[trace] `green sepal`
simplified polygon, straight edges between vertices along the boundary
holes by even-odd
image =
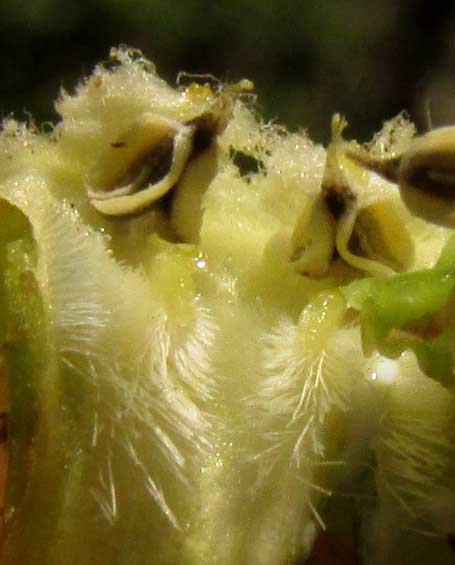
[[[384,279],[364,279],[355,281],[341,289],[350,308],[360,311],[362,331],[362,341],[365,354],[369,355],[375,350],[388,357],[395,358],[408,348],[414,351],[421,367],[429,376],[439,381],[447,386],[453,379],[453,343],[454,331],[453,314],[450,306],[455,284],[455,238],[452,237],[444,249],[439,260],[434,269],[400,274]]]

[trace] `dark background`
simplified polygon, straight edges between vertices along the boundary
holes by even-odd
[[[79,78],[88,73],[97,62],[107,59],[109,47],[124,44],[141,49],[146,56],[154,61],[161,75],[173,84],[178,71],[211,73],[224,80],[235,81],[246,76],[255,82],[262,112],[267,119],[275,118],[292,129],[303,127],[318,141],[327,141],[330,116],[336,111],[345,112],[351,125],[346,135],[365,140],[386,120],[405,108],[423,131],[428,128],[430,115],[433,126],[455,122],[455,3],[418,0],[232,0],[226,1],[180,0],[94,0],[90,3],[79,0],[0,0],[0,117],[12,114],[19,119],[26,119],[30,112],[39,121],[57,119],[52,104],[61,87],[72,91]]]

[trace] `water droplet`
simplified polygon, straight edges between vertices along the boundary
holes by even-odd
[[[381,383],[386,385],[391,384],[395,381],[398,376],[399,372],[399,364],[397,361],[381,357],[376,362],[372,368],[369,374],[369,379],[376,382]]]

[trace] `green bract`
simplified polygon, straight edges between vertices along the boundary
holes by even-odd
[[[109,67],[100,65],[72,96],[64,92],[55,105],[62,119],[50,133],[6,120],[0,138],[0,336],[2,372],[7,372],[10,392],[10,463],[1,564],[240,565],[293,563],[310,554],[319,531],[325,528],[369,563],[452,563],[455,514],[453,335],[454,247],[452,232],[410,215],[396,186],[366,170],[345,155],[357,145],[342,139],[343,119],[333,118],[333,139],[327,151],[304,135],[259,120],[247,80],[236,85],[194,84],[172,88],[159,78],[153,66],[135,51],[113,50]],[[387,124],[368,146],[372,155],[386,157],[410,142],[415,130],[401,115]]]

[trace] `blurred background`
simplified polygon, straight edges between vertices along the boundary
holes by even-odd
[[[421,130],[455,121],[455,2],[432,2],[428,0],[210,0],[99,0],[90,3],[77,0],[0,0],[0,117],[13,115],[21,120],[33,115],[38,121],[57,120],[52,103],[61,88],[72,91],[80,77],[89,73],[96,63],[107,59],[110,47],[125,44],[138,48],[155,63],[161,76],[173,84],[177,73],[182,70],[195,73],[211,73],[224,80],[235,81],[247,76],[255,82],[262,114],[268,119],[275,119],[292,129],[305,128],[316,141],[328,141],[330,116],[337,110],[347,115],[350,125],[347,136],[366,141],[387,119],[405,109]]]

